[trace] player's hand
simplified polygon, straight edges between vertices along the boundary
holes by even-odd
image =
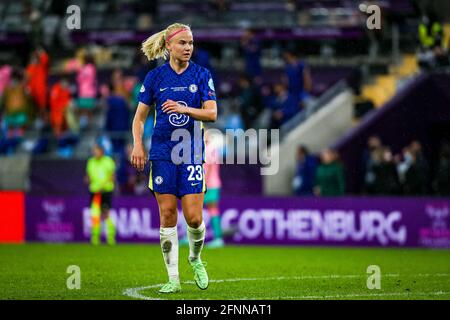
[[[168,99],[167,101],[162,104],[162,111],[169,114],[175,112],[179,114],[183,114],[187,112],[187,108],[184,106],[172,100]]]
[[[142,144],[137,144],[133,146],[133,148],[130,161],[134,168],[135,168],[139,171],[143,171],[144,168],[146,163],[147,159],[144,148]]]

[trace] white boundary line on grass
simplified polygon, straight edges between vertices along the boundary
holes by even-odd
[[[407,296],[416,295],[420,296],[435,295],[443,295],[450,294],[450,292],[438,291],[426,293],[422,292],[414,293],[413,292],[409,293],[402,292],[396,293],[378,293],[356,294],[331,295],[325,296],[292,296],[256,298],[243,297],[238,299],[247,300],[293,299],[336,299],[347,298],[370,297]],[[278,277],[254,278],[237,278],[225,279],[209,280],[210,283],[238,282],[243,281],[262,281],[285,280],[296,280],[319,279],[332,279],[355,278],[359,278],[366,277],[366,275],[331,275],[317,276],[311,275],[309,276],[298,276],[286,277],[282,276]],[[123,291],[123,295],[133,298],[147,300],[166,300],[160,298],[145,296],[139,292],[148,289],[158,288],[164,285],[163,283],[133,288],[128,288]],[[449,277],[450,274],[442,273],[436,274],[417,274],[416,277]],[[386,274],[382,277],[399,277],[399,274]],[[195,281],[183,281],[182,284],[195,284]],[[201,300],[205,300],[203,297]]]

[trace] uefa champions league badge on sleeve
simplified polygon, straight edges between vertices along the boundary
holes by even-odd
[[[208,82],[208,84],[209,88],[213,91],[215,91],[214,82],[213,84],[213,80],[211,77]]]

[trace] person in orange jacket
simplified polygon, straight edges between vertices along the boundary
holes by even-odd
[[[67,124],[65,120],[65,116],[67,108],[70,105],[72,98],[68,82],[66,78],[62,78],[51,87],[50,94],[50,122],[53,129],[54,134],[58,137],[64,132],[67,127]]]
[[[49,57],[47,53],[43,49],[39,49],[33,53],[31,59],[30,64],[26,67],[27,83],[28,89],[35,105],[37,108],[39,113],[42,115],[47,107],[47,91],[48,87],[47,83],[48,79]]]

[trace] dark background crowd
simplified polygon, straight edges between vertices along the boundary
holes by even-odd
[[[438,163],[436,172],[431,172],[430,167],[424,155],[421,143],[416,140],[412,141],[399,152],[395,154],[388,145],[384,144],[378,136],[371,136],[367,142],[367,147],[363,154],[362,159],[364,174],[361,178],[363,187],[362,194],[374,196],[424,196],[429,195],[450,196],[450,142],[443,143],[439,155]],[[292,186],[295,194],[303,196],[307,195],[326,196],[340,196],[345,195],[345,170],[350,168],[345,168],[340,161],[337,151],[328,148],[321,151],[319,155],[310,154],[305,146],[299,146],[297,152],[297,163],[295,175],[292,182]]]

